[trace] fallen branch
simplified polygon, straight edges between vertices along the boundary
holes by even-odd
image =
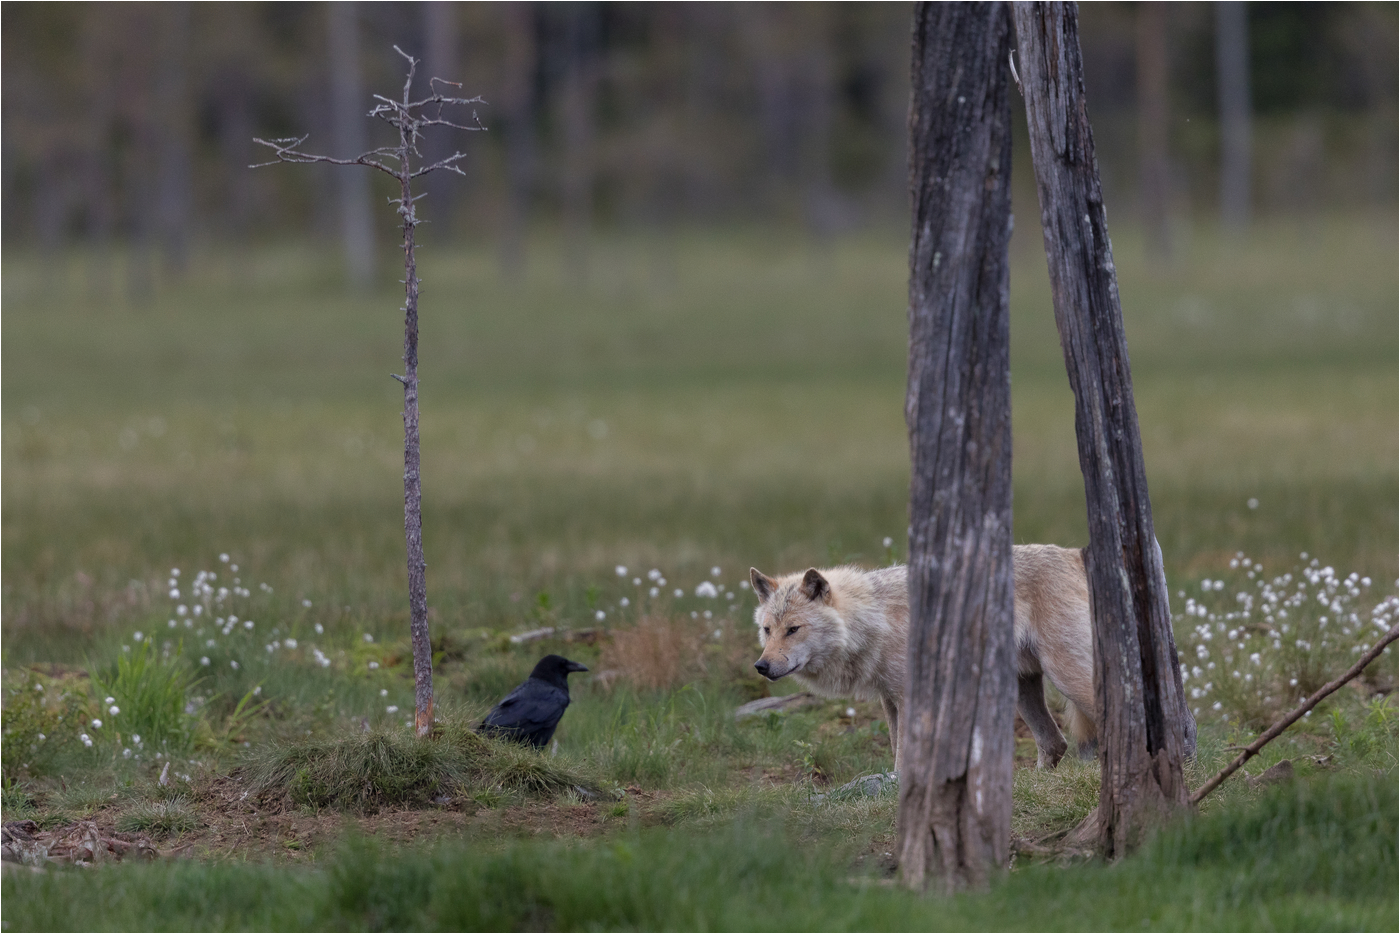
[[[808,692],[800,692],[793,694],[776,697],[762,698],[745,704],[736,709],[734,715],[736,720],[742,719],[746,717],[798,708],[819,702],[818,698]]]
[[[1194,806],[1235,772],[1250,758],[1259,752],[1262,747],[1282,733],[1285,729],[1301,718],[1325,698],[1358,676],[1372,662],[1400,635],[1400,625],[1394,626],[1342,676],[1320,688],[1287,715],[1275,723],[1242,751],[1232,762],[1210,779],[1191,796],[1190,803]]]

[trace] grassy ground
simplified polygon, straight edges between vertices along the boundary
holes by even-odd
[[[339,294],[326,256],[298,246],[208,256],[147,305],[90,297],[91,258],[3,257],[3,581],[7,813],[54,826],[82,816],[215,858],[209,863],[114,871],[95,889],[106,923],[47,893],[63,879],[5,880],[35,912],[5,927],[516,926],[929,927],[928,905],[846,877],[877,877],[893,838],[893,798],[810,805],[809,795],[890,764],[877,708],[837,700],[779,717],[735,723],[732,708],[769,690],[752,672],[751,596],[739,585],[752,564],[771,573],[844,560],[878,563],[902,556],[908,461],[903,422],[905,244],[871,236],[815,248],[788,237],[739,233],[598,244],[585,282],[570,279],[546,247],[520,282],[503,281],[486,252],[424,252],[422,380],[425,541],[440,703],[453,730],[472,722],[550,650],[618,674],[606,682],[578,679],[545,785],[532,784],[535,765],[472,749],[412,767],[430,778],[346,815],[305,767],[265,796],[241,797],[267,763],[310,742],[398,743],[410,705],[402,536],[398,297]],[[1174,592],[1221,574],[1237,550],[1282,573],[1304,552],[1376,580],[1377,600],[1397,577],[1396,237],[1392,218],[1344,217],[1305,233],[1278,223],[1240,244],[1197,232],[1170,269],[1144,266],[1132,229],[1118,230],[1117,257],[1157,528]],[[1336,873],[1310,876],[1302,857],[1265,870],[1219,841],[1326,838],[1394,876],[1394,709],[1351,693],[1263,755],[1258,769],[1289,756],[1305,778],[1276,800],[1236,780],[1210,799],[1206,817],[1117,868],[1017,869],[1000,899],[959,901],[950,926],[1328,927],[1393,927],[1396,900],[1339,855]],[[1037,244],[1021,232],[1012,246],[1016,540],[1083,544],[1085,519],[1068,392]],[[1017,832],[1031,838],[1070,827],[1094,804],[1097,766],[1069,761],[1053,773],[1017,771]],[[170,656],[168,690],[144,677],[143,723],[176,696],[175,725],[133,743],[135,708],[103,713],[140,632]],[[348,826],[389,844],[441,840],[406,865],[429,886],[430,912],[395,906],[387,852],[341,842]],[[631,630],[644,615],[664,629],[661,640],[509,643],[502,634],[546,625]],[[1228,757],[1236,728],[1205,722],[1193,785]],[[468,919],[441,907],[508,875],[521,885]],[[232,591],[200,617],[178,615],[200,570]],[[157,922],[148,912],[161,892],[203,892]],[[1180,874],[1179,895],[1146,902],[1131,893]],[[153,782],[167,754],[183,778],[173,791]],[[727,863],[727,897],[697,868]],[[312,862],[315,871],[280,873],[260,861]],[[694,597],[699,581],[712,580],[734,598]],[[269,885],[282,895],[246,908],[238,900]],[[537,880],[572,877],[556,900]],[[605,905],[573,889],[619,893]],[[1367,807],[1387,826],[1357,825]],[[668,580],[650,597],[652,567]]]

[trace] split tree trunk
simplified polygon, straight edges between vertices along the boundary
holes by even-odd
[[[1091,825],[1106,856],[1126,854],[1151,824],[1188,803],[1181,762],[1194,751],[1195,725],[1185,705],[1160,552],[1155,539],[1116,280],[1083,85],[1076,7],[1070,3],[1016,3],[1015,18],[1023,85],[1055,313],[1076,404],[1076,434],[1086,493],[1090,542],[1086,560],[1093,616],[1102,775],[1097,825]]]
[[[1010,832],[1015,687],[1013,617],[1009,329],[1009,274],[1011,134],[1007,63],[1011,45],[1011,16],[1005,4],[918,3],[914,15],[910,125],[913,225],[910,258],[910,357],[906,415],[912,459],[909,558],[910,622],[904,708],[900,721],[901,784],[898,825],[898,854],[904,882],[923,889],[932,875],[942,891],[985,885],[992,870],[1007,863]]]

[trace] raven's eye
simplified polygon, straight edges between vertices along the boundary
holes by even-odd
[[[792,626],[787,629],[787,635],[793,635],[798,631],[800,627],[796,626]]]

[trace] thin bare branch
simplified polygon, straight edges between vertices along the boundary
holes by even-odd
[[[400,177],[400,172],[392,169],[378,159],[392,159],[398,162],[399,154],[396,149],[382,148],[369,151],[351,159],[342,159],[324,155],[303,152],[297,147],[309,137],[304,137],[272,140],[254,138],[254,142],[272,149],[277,158],[268,162],[250,165],[250,168],[258,168],[281,163],[305,164],[310,163],[324,163],[338,165],[362,165],[382,171],[395,178]]]
[[[1274,724],[1241,752],[1233,761],[1209,780],[1190,796],[1190,803],[1195,805],[1233,774],[1250,758],[1329,695],[1360,675],[1367,666],[1382,654],[1386,647],[1400,636],[1400,624],[1392,628],[1342,676],[1320,688],[1287,715]]]
[[[436,163],[420,168],[411,174],[414,178],[440,170],[450,171],[462,175],[466,174],[455,164],[467,155],[459,151],[451,156],[445,158]]]

